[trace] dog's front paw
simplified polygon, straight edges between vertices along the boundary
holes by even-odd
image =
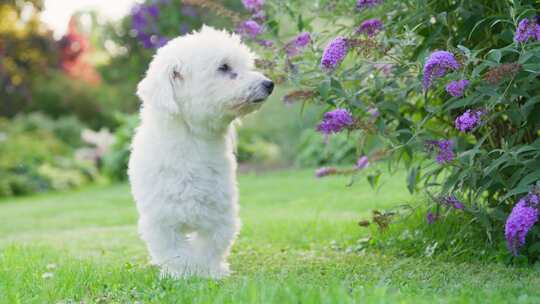
[[[203,266],[199,264],[179,263],[170,263],[161,266],[160,278],[164,278],[183,279],[188,279],[192,277],[207,278],[217,280],[222,279],[230,275],[231,271],[230,271],[228,263],[221,263],[217,266]]]
[[[208,277],[218,280],[228,277],[231,273],[228,263],[221,263],[219,266],[211,268],[209,272]]]

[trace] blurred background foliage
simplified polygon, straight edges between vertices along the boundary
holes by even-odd
[[[24,195],[43,191],[68,189],[92,182],[104,182],[125,179],[131,137],[137,124],[137,113],[140,103],[134,92],[156,49],[170,39],[198,28],[203,24],[232,29],[250,15],[239,0],[214,1],[196,0],[148,0],[138,3],[134,2],[132,9],[121,20],[107,21],[95,11],[80,11],[73,15],[63,36],[54,38],[52,30],[39,19],[45,4],[40,0],[14,0],[0,2],[0,196]],[[281,87],[261,111],[245,118],[239,130],[238,156],[242,170],[265,170],[290,166],[313,166],[330,163],[337,164],[351,161],[356,153],[350,143],[345,151],[341,148],[348,140],[344,137],[331,139],[329,146],[321,145],[322,139],[312,131],[322,111],[319,107],[304,108],[301,104],[284,104],[281,100],[287,88]]]

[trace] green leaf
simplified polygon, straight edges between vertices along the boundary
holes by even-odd
[[[379,183],[381,174],[382,173],[378,172],[374,174],[372,174],[367,176],[367,179],[372,189],[375,189]]]
[[[501,51],[497,49],[494,49],[489,52],[488,53],[486,57],[489,60],[498,63],[500,63],[502,57],[502,53]]]
[[[420,168],[419,166],[416,166],[412,167],[408,174],[407,179],[407,187],[410,193],[413,194],[415,191],[416,187],[419,177]]]
[[[305,26],[303,19],[302,14],[299,14],[298,16],[297,23],[297,27],[299,32],[302,32]]]

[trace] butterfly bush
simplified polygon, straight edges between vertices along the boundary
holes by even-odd
[[[320,133],[328,135],[334,133],[338,133],[351,126],[354,124],[354,120],[351,114],[348,110],[344,109],[337,109],[332,111],[325,113],[322,121],[318,125],[317,129]]]
[[[467,222],[484,228],[490,240],[507,240],[510,254],[530,252],[522,248],[530,246],[523,234],[535,234],[531,242],[538,242],[540,235],[534,228],[536,207],[529,199],[512,210],[513,204],[540,184],[540,80],[537,60],[540,56],[540,27],[532,6],[509,4],[503,8],[494,1],[463,1],[459,3],[460,9],[449,10],[443,2],[434,1],[428,6],[422,6],[422,1],[359,0],[355,1],[295,2],[286,7],[277,1],[267,0],[263,7],[266,15],[263,25],[273,29],[274,48],[264,54],[273,64],[264,72],[293,88],[284,100],[288,102],[301,102],[307,106],[314,104],[325,107],[319,123],[313,127],[324,137],[347,131],[358,139],[358,158],[345,169],[326,166],[315,173],[318,177],[345,174],[365,176],[372,186],[377,186],[383,164],[395,170],[408,170],[405,182],[410,192],[434,193],[428,201],[426,219],[431,224],[444,225],[443,218],[453,213]],[[302,11],[322,12],[316,16],[307,18]],[[469,12],[467,19],[462,14],[463,10]],[[540,252],[530,259],[540,259]]]
[[[343,61],[349,50],[348,42],[346,38],[341,36],[335,38],[328,44],[324,50],[321,61],[320,65],[323,70],[328,71],[332,71]]]
[[[455,125],[456,129],[462,132],[469,132],[476,128],[480,123],[481,121],[481,116],[483,115],[483,111],[479,110],[474,111],[469,109],[464,113],[456,118],[455,123]]]
[[[466,89],[469,84],[469,80],[459,80],[455,81],[451,81],[446,87],[446,90],[451,96],[456,97],[462,97],[464,94],[465,89]]]
[[[369,37],[373,37],[379,32],[383,29],[383,23],[380,19],[376,18],[372,19],[370,19],[363,21],[359,27],[357,28],[356,32],[360,34],[365,34]]]
[[[512,210],[506,221],[505,228],[505,236],[509,250],[515,255],[519,254],[517,250],[525,244],[526,237],[529,231],[538,220],[538,206],[540,198],[536,193],[531,193],[519,200]]]
[[[239,33],[249,38],[255,39],[253,38],[255,38],[263,32],[263,28],[260,24],[253,20],[248,20],[241,23],[241,24],[237,30]]]
[[[315,173],[316,177],[321,178],[326,176],[335,174],[337,173],[337,169],[332,167],[324,167],[317,169]]]
[[[535,20],[531,20],[527,19],[522,19],[519,23],[515,33],[514,40],[517,42],[526,42],[531,39],[534,40],[540,40],[540,26]]]
[[[309,32],[302,32],[296,37],[285,45],[286,52],[289,57],[293,57],[299,55],[311,42],[311,36]]]
[[[440,140],[436,141],[429,141],[428,144],[428,149],[431,150],[436,150],[437,152],[436,158],[436,162],[440,164],[445,164],[450,162],[454,160],[455,156],[455,155],[453,151],[454,144],[452,140]]]
[[[357,9],[361,10],[371,8],[379,5],[384,1],[382,0],[357,0],[356,7]]]
[[[132,10],[132,26],[138,40],[140,41],[144,48],[158,48],[164,45],[168,40],[168,38],[159,35],[156,30],[154,24],[159,16],[160,12],[160,7],[156,4],[151,4],[149,5],[141,4],[135,6]]]
[[[246,9],[254,12],[258,12],[262,9],[265,2],[264,0],[242,0],[242,2],[244,6]]]
[[[453,54],[447,51],[437,51],[432,53],[426,61],[424,66],[423,77],[423,81],[424,89],[429,89],[432,85],[434,80],[441,77],[445,76],[450,71],[459,69],[460,65],[457,61]]]
[[[362,156],[357,160],[356,167],[358,169],[363,169],[369,166],[369,160],[367,156]]]

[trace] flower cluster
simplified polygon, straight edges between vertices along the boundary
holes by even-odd
[[[440,140],[438,141],[429,141],[427,144],[429,149],[432,150],[436,150],[437,152],[436,161],[440,164],[444,164],[452,161],[455,157],[453,150],[454,143],[450,140]]]
[[[360,170],[365,168],[369,166],[369,160],[367,156],[363,156],[358,159],[356,164],[356,168]]]
[[[356,5],[357,9],[361,10],[374,7],[382,3],[384,1],[382,0],[357,0],[357,1]]]
[[[526,236],[528,232],[537,221],[538,219],[538,204],[540,200],[540,195],[533,193],[529,193],[528,195],[518,201],[512,210],[506,222],[505,229],[505,236],[508,247],[514,255],[518,255],[518,249],[524,245]]]
[[[367,112],[370,116],[372,120],[373,121],[377,119],[380,115],[380,113],[378,109],[379,108],[372,107],[374,108],[369,108],[367,111]]]
[[[347,128],[352,126],[354,124],[354,120],[350,112],[345,109],[337,109],[332,111],[325,113],[323,119],[318,126],[317,129],[320,133],[328,135],[334,133],[338,133]]]
[[[469,84],[469,80],[464,79],[462,80],[452,81],[446,86],[446,90],[451,96],[456,97],[462,97],[464,93],[465,90]]]
[[[460,68],[460,65],[457,61],[453,54],[447,51],[436,51],[430,55],[426,62],[424,67],[423,78],[423,85],[425,90],[429,89],[436,78],[440,78],[447,74],[449,70],[456,70]]]
[[[248,20],[241,23],[237,30],[240,34],[253,39],[257,37],[258,35],[262,33],[263,30],[261,25],[259,25],[256,21],[252,20]]]
[[[441,202],[445,205],[459,210],[463,210],[465,208],[463,203],[459,200],[453,195],[452,195],[441,198]]]
[[[285,50],[287,54],[289,57],[293,57],[301,53],[305,47],[309,45],[311,42],[311,36],[309,32],[302,32],[296,37],[285,45]]]
[[[265,3],[265,0],[242,0],[242,2],[244,6],[246,9],[255,13],[257,13],[261,11]]]
[[[460,116],[457,117],[455,121],[455,125],[456,129],[462,132],[469,132],[471,131],[479,125],[481,121],[481,117],[484,113],[484,111],[480,110],[474,110],[474,111],[469,109],[464,113]]]
[[[349,45],[347,39],[343,37],[338,36],[327,45],[323,53],[322,59],[320,64],[322,69],[326,71],[331,71],[335,69],[344,59],[347,54],[349,49]]]
[[[373,19],[369,19],[362,22],[356,31],[359,34],[364,34],[371,38],[372,37],[374,37],[377,33],[383,29],[383,23],[380,19],[374,18]]]
[[[275,44],[269,40],[259,39],[256,38],[265,31],[262,25],[266,19],[266,15],[263,9],[264,3],[265,5],[265,0],[242,0],[244,7],[252,13],[251,18],[247,20],[240,23],[237,27],[237,33],[245,37],[256,40],[258,44],[264,47],[271,47]]]
[[[318,169],[317,169],[315,173],[315,176],[319,178],[324,177],[330,175],[336,174],[337,173],[337,169],[332,167],[323,167]]]
[[[434,223],[434,222],[438,220],[439,216],[438,215],[433,213],[430,211],[428,211],[426,217],[427,223],[430,225]]]
[[[522,66],[517,63],[506,63],[500,65],[496,67],[490,68],[484,76],[484,78],[488,83],[493,85],[497,84],[507,77],[512,77],[517,74],[520,70]]]
[[[157,33],[157,29],[154,28],[154,22],[158,19],[160,11],[159,6],[155,4],[149,5],[140,4],[134,7],[132,11],[132,27],[136,34],[137,39],[141,42],[144,48],[158,48],[166,44],[169,38],[159,36]]]
[[[514,36],[514,40],[517,42],[526,42],[531,39],[539,41],[540,39],[540,25],[536,21],[532,21],[526,18],[527,19],[522,19],[519,23]]]

